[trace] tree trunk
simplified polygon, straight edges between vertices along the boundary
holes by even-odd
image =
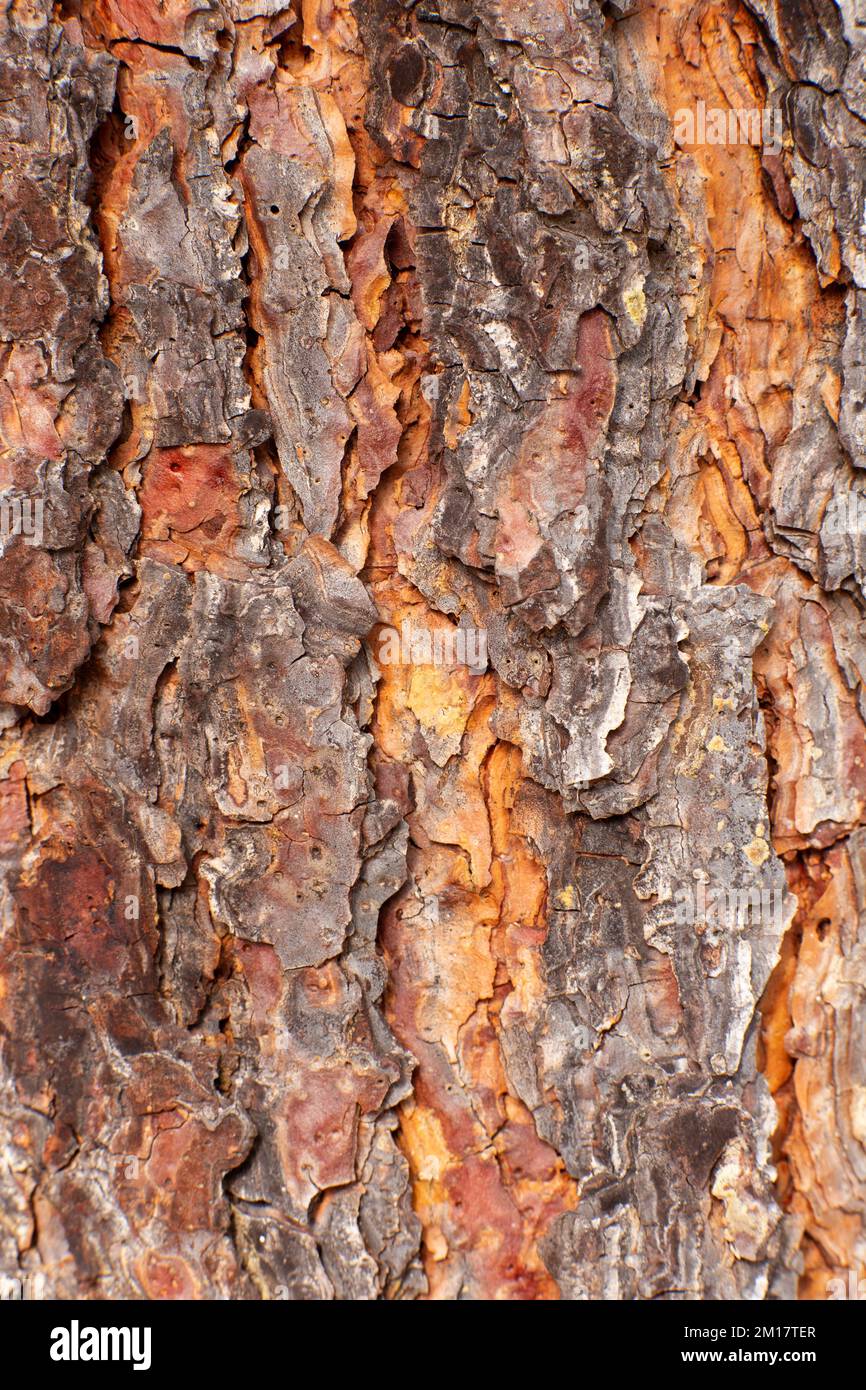
[[[827,1296],[832,1280],[866,1272],[866,612],[865,378],[866,17],[855,0],[610,0],[196,0],[6,0],[0,25],[3,142],[0,630],[2,925],[0,932],[0,1274],[41,1280],[51,1298],[758,1299]]]

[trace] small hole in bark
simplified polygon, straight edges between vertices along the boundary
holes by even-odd
[[[822,919],[817,923],[816,932],[819,940],[824,941],[827,931],[831,925],[830,919]]]

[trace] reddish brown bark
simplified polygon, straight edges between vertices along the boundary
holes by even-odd
[[[863,619],[863,32],[847,5],[719,1],[597,4],[594,0],[234,3],[8,0],[0,20],[3,147],[0,639],[0,839],[4,876],[0,955],[0,1271],[9,1279],[40,1272],[55,1298],[648,1299],[826,1297],[832,1280],[865,1273],[866,1105],[861,837],[866,802]]]

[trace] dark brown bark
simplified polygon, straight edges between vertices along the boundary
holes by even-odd
[[[1,18],[3,552],[0,561],[0,834],[4,873],[0,960],[0,1272],[43,1276],[53,1298],[764,1299],[826,1295],[832,1279],[866,1271],[866,1063],[863,1050],[866,743],[863,552],[866,31],[846,4],[474,0],[219,3],[9,0]],[[454,638],[485,642],[467,663]]]

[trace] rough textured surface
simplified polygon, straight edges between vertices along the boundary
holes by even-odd
[[[849,1],[424,0],[205,0],[4,0],[1,24],[0,716],[0,1274],[44,1274],[51,1297],[368,1299],[823,1298],[832,1277],[866,1274],[866,644],[866,413],[866,20]],[[764,144],[680,138],[681,113],[772,116]],[[467,664],[453,643],[482,633],[483,646]]]

